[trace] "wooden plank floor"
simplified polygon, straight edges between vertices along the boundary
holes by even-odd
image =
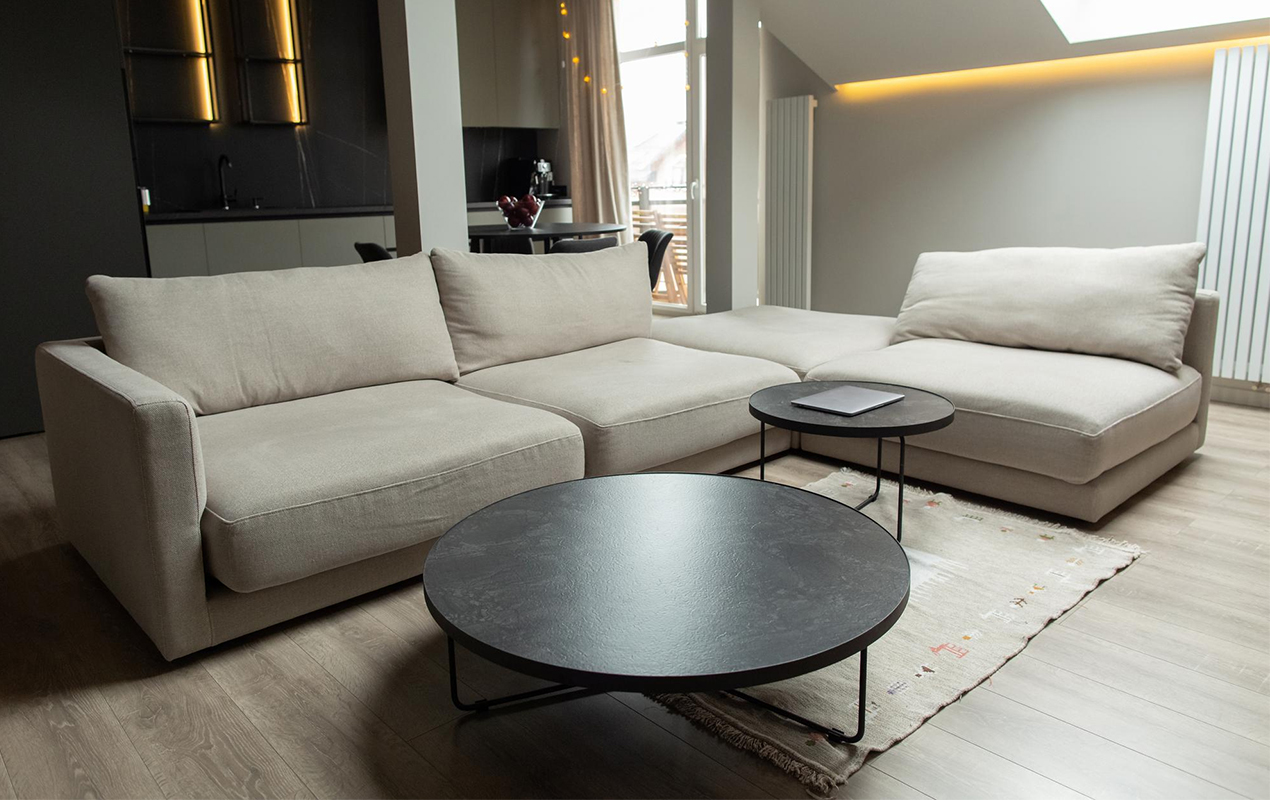
[[[764,762],[737,751],[639,695],[601,694],[469,719],[449,703],[443,636],[424,610],[420,586],[413,581],[168,665],[57,531],[43,437],[0,440],[0,798],[89,797],[584,797],[802,797],[802,787]],[[1082,527],[1141,544],[1149,553],[1050,627],[993,677],[891,750],[873,759],[838,794],[843,797],[1270,797],[1270,412],[1215,404],[1205,448],[1099,525]],[[461,652],[462,691],[469,695],[525,689],[536,683]],[[768,467],[769,478],[800,486],[825,476],[831,464],[788,455]]]

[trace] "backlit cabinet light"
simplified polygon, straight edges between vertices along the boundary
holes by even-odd
[[[239,72],[240,93],[243,121],[260,124],[304,124],[308,122],[307,98],[298,13],[295,0],[233,0],[235,39]]]

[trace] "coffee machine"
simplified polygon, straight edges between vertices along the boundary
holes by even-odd
[[[498,195],[506,195],[514,197],[520,197],[531,191],[540,198],[550,198],[554,190],[554,175],[551,161],[539,158],[509,158],[500,164],[496,180],[496,191]]]
[[[530,187],[534,194],[541,198],[547,198],[551,196],[552,192],[554,176],[551,162],[544,159],[533,159],[531,168]]]

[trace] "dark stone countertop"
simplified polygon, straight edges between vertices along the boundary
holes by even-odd
[[[250,208],[210,209],[197,211],[151,212],[145,216],[145,224],[167,224],[267,220],[307,219],[314,218],[388,215],[393,213],[393,206],[367,206],[314,208]]]
[[[391,215],[394,208],[390,205],[372,205],[368,206],[310,208],[250,208],[210,209],[190,211],[153,211],[145,216],[145,223],[149,225],[264,220],[313,219],[311,218]],[[468,211],[498,211],[494,200],[469,202],[465,206]],[[571,207],[571,198],[547,198],[545,207]]]

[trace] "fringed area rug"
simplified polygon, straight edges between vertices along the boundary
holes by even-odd
[[[897,625],[869,648],[865,736],[858,745],[832,745],[820,736],[750,704],[715,693],[661,695],[655,699],[733,744],[776,764],[818,793],[829,793],[863,765],[868,753],[885,750],[911,733],[934,714],[988,678],[1050,622],[1140,555],[1138,547],[958,500],[945,493],[933,494],[906,486],[903,543],[911,565],[911,599]],[[757,697],[827,725],[854,732],[857,713],[858,656],[792,680],[749,689]],[[805,488],[853,505],[873,490],[874,477],[845,468]],[[864,511],[888,530],[895,530],[896,485],[884,480],[880,497]]]

